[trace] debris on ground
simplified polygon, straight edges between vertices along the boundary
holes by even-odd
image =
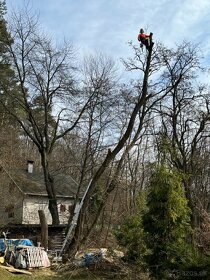
[[[43,247],[38,247],[34,246],[30,240],[26,239],[0,239],[0,261],[1,265],[0,267],[13,273],[21,273],[31,275],[31,272],[23,270],[25,269],[27,270],[34,268],[46,268],[51,266],[47,253]]]
[[[124,257],[124,253],[122,251],[114,250],[110,250],[106,248],[102,248],[96,249],[97,248],[93,248],[85,251],[80,251],[76,253],[74,263],[79,266],[87,266],[93,263],[98,263],[105,260],[110,263],[114,263],[117,259],[122,259],[120,258]]]
[[[90,276],[91,275],[95,277],[102,277],[110,279],[114,278],[117,279],[133,279],[131,280],[139,279],[143,280],[144,279],[148,279],[146,274],[142,274],[141,271],[135,271],[137,267],[128,265],[123,259],[124,255],[125,254],[121,251],[104,248],[95,249],[97,248],[92,248],[86,250],[77,252],[73,261],[71,259],[65,263],[61,263],[53,264],[52,269],[62,274],[66,273],[72,277],[78,277],[82,275]]]

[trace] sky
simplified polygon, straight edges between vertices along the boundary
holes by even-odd
[[[50,34],[54,40],[58,42],[64,39],[69,40],[84,55],[92,54],[96,52],[101,52],[116,59],[127,58],[133,54],[128,44],[129,40],[138,45],[137,36],[141,27],[148,32],[153,32],[153,40],[161,42],[168,47],[172,47],[180,43],[185,40],[195,43],[201,42],[206,61],[210,63],[210,0],[110,0],[30,0],[29,5],[33,11],[39,13],[40,22],[46,32]],[[26,0],[6,0],[8,13],[13,9],[19,10],[24,4]]]

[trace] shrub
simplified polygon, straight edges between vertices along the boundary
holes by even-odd
[[[120,245],[125,247],[126,248],[126,252],[125,257],[127,261],[129,261],[137,263],[143,265],[144,263],[143,259],[147,252],[148,251],[145,242],[145,236],[142,224],[142,214],[146,211],[145,200],[145,193],[141,192],[138,197],[137,200],[136,214],[132,215],[129,215],[124,221],[118,229],[115,229],[114,233]]]

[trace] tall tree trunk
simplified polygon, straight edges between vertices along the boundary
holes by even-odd
[[[133,130],[136,118],[140,111],[147,101],[148,77],[149,77],[150,65],[151,61],[152,47],[148,51],[147,56],[147,60],[146,67],[144,73],[144,77],[143,81],[142,90],[138,100],[132,112],[125,132],[113,150],[108,150],[107,154],[103,162],[93,177],[89,190],[84,200],[84,203],[79,216],[78,222],[76,226],[74,234],[72,238],[68,243],[68,248],[64,248],[68,251],[68,255],[73,257],[81,244],[85,238],[86,234],[84,231],[83,226],[85,222],[85,217],[88,212],[89,201],[95,190],[96,184],[103,174],[109,165],[116,156],[125,146]],[[89,235],[93,229],[93,228],[87,230]],[[104,208],[101,206],[100,210]],[[100,213],[96,216],[99,217]]]
[[[42,151],[40,152],[41,156],[41,161],[44,177],[44,178],[46,189],[48,196],[49,201],[49,205],[48,207],[51,214],[52,220],[52,224],[54,225],[58,225],[59,223],[59,216],[58,211],[56,194],[54,188],[54,179],[52,175],[50,174],[47,157],[45,152]]]

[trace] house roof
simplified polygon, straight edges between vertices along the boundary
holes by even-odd
[[[11,170],[10,174],[14,182],[20,190],[22,193],[30,195],[34,195],[47,196],[47,194],[43,175],[44,174],[35,172],[33,173],[29,173],[25,170]],[[73,197],[76,195],[77,189],[77,184],[73,179],[71,176],[63,174],[53,174],[54,182],[55,193],[57,197]]]

